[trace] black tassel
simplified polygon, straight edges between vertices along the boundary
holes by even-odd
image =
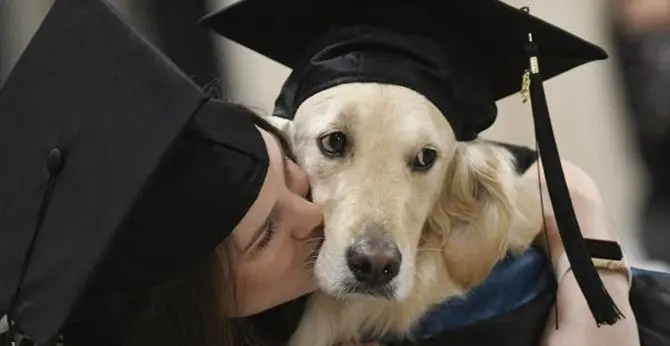
[[[538,48],[532,40],[530,35],[526,49],[531,62],[528,76],[530,84],[529,88],[536,138],[550,196],[556,217],[557,226],[568,258],[571,264],[572,271],[598,326],[615,324],[620,318],[625,318],[605,288],[593,263],[581,232],[572,204],[562,168],[559,155],[554,136],[543,86],[543,79],[539,71]]]
[[[49,174],[45,191],[43,192],[41,204],[36,219],[36,226],[31,238],[31,242],[24,260],[17,285],[6,315],[9,327],[9,341],[11,346],[15,346],[16,342],[17,327],[13,319],[14,310],[28,269],[33,251],[40,231],[46,216],[50,201],[55,189],[57,179],[64,167],[65,163],[65,157],[63,152],[59,148],[54,148],[48,152],[46,160],[46,167]],[[30,340],[24,337],[26,341],[23,345],[31,345],[27,342],[33,343]]]

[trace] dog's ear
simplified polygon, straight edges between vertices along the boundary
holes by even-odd
[[[525,180],[516,172],[514,158],[507,149],[493,144],[473,142],[475,143],[459,143],[452,160],[449,165],[440,196],[431,215],[427,226],[432,234],[438,234],[442,241],[442,250],[449,274],[452,280],[464,289],[468,289],[479,284],[487,277],[494,266],[508,251],[519,252],[528,248],[541,228],[541,211],[539,207],[539,193],[534,194],[529,178]]]
[[[291,138],[292,125],[292,121],[287,119],[275,116],[268,116],[263,118],[270,123],[270,124],[279,129],[286,138]]]

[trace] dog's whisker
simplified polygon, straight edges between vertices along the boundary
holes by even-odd
[[[434,251],[443,252],[446,250],[439,248],[421,248],[417,249],[417,252],[427,252]]]
[[[451,255],[456,254],[457,256],[459,252],[456,250],[450,250],[444,249],[442,250],[445,255]]]

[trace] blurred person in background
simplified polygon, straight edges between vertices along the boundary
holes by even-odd
[[[670,99],[670,20],[670,0],[618,0],[612,2],[611,14],[612,24],[611,31],[618,60],[628,114],[633,136],[637,144],[640,156],[647,172],[649,188],[643,206],[642,224],[640,226],[640,238],[649,258],[670,264],[670,177]]]

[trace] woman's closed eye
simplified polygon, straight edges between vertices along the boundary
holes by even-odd
[[[268,221],[266,229],[258,241],[256,245],[257,251],[261,251],[268,246],[271,242],[276,232],[276,222],[271,216]]]

